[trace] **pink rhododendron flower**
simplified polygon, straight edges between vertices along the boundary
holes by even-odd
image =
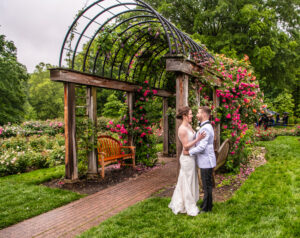
[[[145,135],[146,137],[146,133],[144,132],[139,136],[143,138]]]

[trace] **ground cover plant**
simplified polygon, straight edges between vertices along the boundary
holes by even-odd
[[[60,178],[64,176],[64,166],[56,166],[58,167],[32,171],[32,172],[8,176],[0,178],[0,229],[14,224],[21,221],[48,211],[85,196],[69,191],[49,188],[45,186],[39,185],[44,182],[56,178]]]
[[[300,233],[300,210],[299,206],[300,196],[300,182],[299,177],[300,171],[300,167],[299,163],[300,155],[299,137],[278,137],[273,141],[258,142],[260,146],[265,146],[267,150],[266,158],[268,162],[263,166],[257,168],[243,185],[230,200],[223,203],[215,203],[212,213],[198,215],[197,217],[190,217],[182,214],[175,216],[167,206],[170,201],[170,198],[152,198],[142,202],[107,220],[98,226],[82,234],[80,237],[299,237]]]

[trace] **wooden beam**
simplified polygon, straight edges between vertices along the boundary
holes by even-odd
[[[60,69],[50,69],[50,76],[51,80],[56,81],[66,82],[85,85],[98,87],[103,88],[132,92],[136,91],[141,86],[130,83],[102,77],[89,74],[71,70],[63,69],[58,68]],[[157,95],[155,96],[167,97],[174,96],[173,94],[165,90],[160,89],[156,89],[157,91]]]
[[[214,83],[219,86],[220,86],[222,82],[221,78],[216,75],[215,76],[217,77],[213,77],[213,73],[205,69],[198,65],[194,62],[190,60],[188,60],[182,57],[177,57],[173,58],[169,57],[171,58],[166,58],[166,70],[172,72],[181,72],[193,77],[198,77],[195,75],[200,74],[201,74],[205,71],[212,75],[208,75],[206,76],[206,80]]]
[[[97,128],[97,89],[94,87],[88,86],[87,89],[87,112],[88,116],[92,123],[95,129]],[[88,179],[93,179],[98,177],[97,160],[97,153],[96,149],[94,149],[88,153],[88,170],[87,175]],[[90,136],[89,143],[94,144],[95,140],[94,136]]]
[[[164,132],[163,137],[163,153],[164,155],[168,155],[169,153],[169,138],[168,121],[168,116],[167,112],[168,108],[168,100],[167,98],[163,98],[163,134]]]
[[[176,79],[176,115],[178,112],[179,108],[184,106],[188,106],[188,80],[189,78],[187,74],[179,73],[178,72]],[[182,145],[178,137],[178,129],[182,121],[178,119],[176,119],[176,128],[175,132],[176,144],[176,148],[177,168],[177,176],[178,178],[180,168],[180,164],[179,159],[182,152]]]
[[[75,135],[76,131],[75,118],[75,85],[71,83],[65,83],[64,86],[64,111],[65,133],[65,176],[66,180],[71,180],[73,181],[78,179],[77,156],[76,140]]]

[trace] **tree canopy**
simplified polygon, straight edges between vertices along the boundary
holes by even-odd
[[[39,63],[41,64],[37,65],[33,74],[31,74],[28,84],[28,99],[31,106],[34,109],[30,111],[33,118],[29,119],[42,119],[42,120],[55,118],[63,116],[63,109],[64,105],[63,98],[63,84],[50,81],[50,74],[48,69],[52,66],[44,63]]]
[[[13,123],[21,121],[24,116],[24,106],[26,99],[25,89],[28,77],[27,71],[24,65],[18,62],[17,57],[17,49],[12,41],[8,41],[4,35],[0,35],[0,126],[9,122]]]
[[[267,98],[275,98],[285,89],[292,93],[295,100],[295,106],[299,105],[299,91],[300,39],[299,29],[300,17],[299,13],[300,9],[300,4],[298,0],[268,0],[264,1],[260,0],[205,0],[201,1],[197,0],[145,0],[165,16],[178,27],[190,34],[201,42],[206,45],[208,49],[217,53],[222,53],[230,57],[241,59],[247,53],[254,68],[262,89]]]

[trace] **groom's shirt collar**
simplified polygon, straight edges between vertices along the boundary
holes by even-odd
[[[210,121],[208,120],[207,120],[205,121],[200,123],[200,127],[205,123]]]

